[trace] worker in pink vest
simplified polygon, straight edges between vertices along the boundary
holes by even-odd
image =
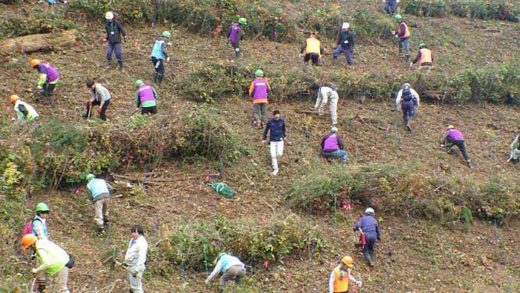
[[[136,89],[136,93],[135,98],[136,108],[141,108],[141,115],[149,114],[153,115],[157,113],[157,106],[156,99],[158,96],[156,92],[150,85],[146,85],[142,80],[137,80],[135,83]]]
[[[445,147],[448,152],[450,152],[453,146],[457,146],[460,150],[466,162],[467,166],[471,168],[470,158],[466,150],[465,144],[464,137],[463,133],[452,125],[449,125],[447,128],[443,138],[441,142],[441,147]]]
[[[253,124],[259,128],[263,128],[266,119],[266,115],[268,102],[268,96],[270,89],[270,87],[267,79],[264,78],[264,72],[259,68],[255,73],[256,78],[252,82],[249,88],[249,93],[253,100]]]

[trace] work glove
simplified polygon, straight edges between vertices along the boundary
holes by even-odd
[[[171,47],[173,46],[172,42],[168,42],[167,44],[170,48]]]
[[[169,62],[170,61],[170,57],[167,57],[166,60],[166,62]]]
[[[207,278],[204,282],[206,283],[204,284],[210,284],[210,280],[208,279]]]
[[[362,286],[362,281],[357,281],[356,284],[359,288],[360,287]]]
[[[300,53],[298,56],[300,57],[298,58],[302,58],[304,55]]]
[[[36,274],[38,272],[36,268],[32,268],[34,269],[31,269],[31,273]]]
[[[413,66],[413,62],[411,62],[410,65],[411,68]]]

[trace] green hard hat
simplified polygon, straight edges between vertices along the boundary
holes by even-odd
[[[260,69],[259,69],[255,72],[255,76],[259,77],[263,77],[264,76],[264,72]]]
[[[94,174],[89,174],[86,176],[86,180],[88,180],[88,181],[96,177],[95,176]]]
[[[246,18],[242,18],[244,17],[238,19],[240,20],[238,22],[243,25],[247,25],[247,21]]]
[[[49,208],[48,208],[47,204],[46,204],[42,202],[41,202],[37,204],[35,210],[37,213],[42,212],[49,212]]]
[[[136,80],[135,82],[135,86],[138,87],[143,85],[145,83],[141,80]],[[93,174],[88,174],[91,175]],[[88,175],[87,178],[88,180]]]
[[[168,38],[168,39],[171,38],[171,33],[168,31],[164,31],[163,33],[162,31],[161,37]]]
[[[396,16],[395,14],[393,18],[397,21],[402,19],[402,16],[400,14],[396,14]]]
[[[419,46],[419,48],[425,48],[426,47],[425,43],[420,43]]]

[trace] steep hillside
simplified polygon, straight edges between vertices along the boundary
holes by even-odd
[[[150,247],[144,287],[150,292],[218,291],[216,282],[208,287],[203,283],[217,249],[239,248],[251,274],[240,287],[229,287],[228,292],[326,292],[329,273],[343,254],[355,257],[354,275],[364,281],[360,292],[516,292],[520,290],[519,236],[520,192],[516,175],[518,166],[506,162],[511,141],[520,131],[519,107],[483,101],[504,101],[504,92],[518,99],[519,23],[454,17],[429,18],[405,15],[413,25],[412,51],[415,55],[419,41],[427,42],[435,52],[437,66],[425,77],[402,61],[391,38],[361,32],[352,67],[333,63],[328,53],[319,68],[304,66],[298,56],[302,31],[316,20],[328,19],[315,11],[306,23],[299,22],[302,13],[310,13],[309,1],[292,1],[279,4],[269,1],[268,9],[280,8],[287,22],[297,25],[286,40],[274,43],[258,35],[248,35],[243,42],[243,58],[230,60],[231,50],[224,37],[209,38],[206,33],[196,35],[190,27],[166,21],[154,28],[146,21],[127,22],[129,41],[124,44],[125,71],[105,67],[101,13],[95,22],[82,10],[71,11],[61,6],[54,13],[78,27],[83,35],[76,47],[28,55],[12,54],[0,66],[5,81],[0,87],[5,96],[15,92],[34,105],[42,116],[36,125],[28,126],[11,121],[12,109],[6,104],[0,120],[1,146],[0,162],[2,202],[1,291],[24,292],[31,280],[28,258],[18,254],[15,239],[35,204],[43,200],[51,206],[49,225],[51,237],[76,257],[76,267],[70,272],[70,287],[73,292],[124,292],[128,289],[123,271],[101,261],[126,246],[131,224],[143,224]],[[268,111],[279,109],[287,122],[288,135],[278,177],[272,177],[267,147],[261,144],[262,131],[250,126],[251,104],[244,91],[255,69],[263,68],[273,87],[273,98]],[[321,118],[311,113],[315,95],[299,95],[314,81],[340,84],[339,128],[351,161],[345,166],[319,158],[319,142],[330,126],[327,116]],[[148,56],[153,40],[163,30],[172,30],[172,61],[166,65],[166,80],[159,88],[159,114],[147,119],[134,114],[134,83],[137,78],[150,82],[152,69]],[[84,189],[84,172],[98,171],[118,188],[111,203],[111,228],[108,237],[94,236],[93,209]],[[358,235],[351,230],[367,204],[375,206],[382,233],[374,268],[368,267],[355,245]],[[28,58],[41,58],[56,66],[62,74],[54,107],[34,100],[33,94],[37,76],[27,63]],[[410,133],[403,127],[400,113],[395,110],[390,94],[404,82],[412,82],[426,97]],[[106,123],[81,118],[88,94],[84,81],[96,76],[114,95]],[[447,123],[463,129],[474,168],[466,168],[458,151],[447,155],[437,144]],[[379,10],[379,1],[323,1],[323,11],[341,11],[336,15],[352,16],[355,9],[365,9],[379,23],[393,23]],[[40,12],[39,4],[1,6],[4,19],[51,17],[49,12]],[[71,128],[71,139],[54,149],[53,119]],[[238,192],[230,201],[215,193],[207,184],[215,180],[226,182]],[[56,191],[47,175],[56,177],[60,170],[44,173],[45,162],[54,162],[69,173]],[[74,136],[87,140],[84,148],[58,158],[66,161],[59,165],[51,159],[75,144]],[[225,243],[234,231],[250,242]],[[469,224],[460,209],[469,206],[475,222]],[[321,38],[330,53],[333,40],[326,31]],[[269,257],[273,245],[292,252]],[[198,93],[205,93],[214,103],[196,102]],[[36,144],[46,142],[47,151],[36,153]],[[304,204],[305,196],[317,195],[309,204]],[[189,143],[198,144],[201,148],[189,148]],[[89,163],[77,162],[92,157]],[[7,179],[20,176],[10,184]]]

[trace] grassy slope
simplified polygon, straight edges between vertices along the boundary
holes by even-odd
[[[114,200],[112,206],[114,225],[112,237],[106,244],[92,235],[91,207],[84,196],[67,192],[38,194],[27,206],[41,200],[47,200],[54,208],[51,218],[52,237],[78,257],[77,267],[71,275],[72,287],[80,291],[89,291],[95,262],[109,246],[124,247],[127,237],[126,228],[135,221],[143,222],[152,244],[179,225],[197,221],[209,222],[217,215],[252,218],[261,222],[288,214],[281,198],[290,180],[310,169],[327,167],[317,156],[319,137],[327,131],[328,121],[296,113],[294,109],[309,108],[312,102],[273,105],[269,108],[280,108],[289,124],[289,140],[281,167],[281,173],[274,181],[269,175],[269,160],[266,150],[259,144],[260,132],[243,126],[249,118],[250,105],[246,102],[232,99],[219,106],[220,113],[230,118],[233,126],[243,137],[252,154],[224,171],[224,179],[239,191],[237,200],[225,201],[203,186],[202,174],[214,173],[214,166],[203,162],[193,165],[176,164],[164,166],[162,170],[192,178],[148,190],[146,195],[135,198]],[[378,292],[392,292],[441,290],[453,292],[498,292],[509,288],[513,292],[519,289],[519,263],[514,254],[518,249],[517,222],[504,229],[497,230],[485,223],[477,223],[467,235],[459,228],[447,229],[434,223],[404,217],[382,216],[383,242],[379,250],[379,266],[370,270],[361,263],[361,258],[351,244],[356,240],[350,229],[363,207],[356,207],[353,212],[342,215],[336,224],[330,215],[315,216],[301,215],[316,226],[328,241],[328,248],[313,259],[289,259],[283,265],[271,267],[268,271],[259,268],[251,281],[252,286],[270,290],[286,289],[292,292],[322,292],[327,283],[328,272],[342,254],[353,254],[358,264],[354,275],[362,277],[367,290]],[[413,157],[418,161],[425,176],[472,176],[476,181],[487,180],[489,174],[512,174],[517,170],[505,163],[509,141],[518,130],[518,109],[487,105],[469,106],[444,106],[441,112],[439,105],[425,104],[414,124],[416,130],[411,135],[402,129],[399,115],[388,101],[372,102],[362,105],[343,96],[339,112],[341,119],[340,128],[354,163],[377,161],[398,163]],[[154,34],[150,28],[130,28],[130,44],[125,44],[126,72],[105,71],[101,44],[102,30],[91,26],[82,46],[56,53],[34,55],[55,64],[64,74],[63,83],[58,90],[59,99],[54,110],[42,104],[37,104],[38,110],[44,114],[42,120],[57,117],[81,121],[79,114],[83,109],[83,102],[88,95],[82,83],[87,76],[96,76],[107,82],[115,97],[108,116],[115,122],[132,112],[132,82],[138,78],[146,78],[151,75],[150,62],[145,58]],[[514,39],[518,39],[518,25],[453,19],[420,19],[422,41],[430,34],[438,60],[438,69],[450,72],[467,65],[502,61],[515,51]],[[212,40],[202,39],[174,28],[174,62],[168,65],[167,71],[181,77],[193,68],[210,61],[226,60],[229,52],[223,39]],[[357,49],[358,66],[345,70],[346,74],[361,74],[375,70],[396,74],[398,78],[409,70],[392,55],[395,50],[390,43],[376,40],[374,45],[360,44]],[[242,62],[254,63],[259,62],[291,70],[302,70],[297,58],[297,44],[280,44],[245,40],[244,45],[245,57]],[[469,150],[476,166],[469,174],[458,156],[446,155],[438,150],[435,143],[445,122],[454,122],[466,132]],[[35,74],[28,67],[24,58],[2,65],[6,76],[13,76],[1,87],[21,93],[35,81]],[[183,280],[177,275],[170,280],[157,279],[147,280],[148,288],[155,292],[203,289],[202,276],[188,273]],[[187,103],[172,90],[171,80],[160,89],[161,99],[160,111],[175,116]],[[480,26],[502,26],[503,33],[490,34],[494,43],[489,55],[479,54],[491,45]],[[109,284],[108,268],[97,266],[96,273],[99,288]],[[453,30],[446,36],[431,27],[436,26]],[[311,137],[307,139],[303,134],[304,125],[310,127]],[[485,143],[494,138],[494,151],[490,159],[490,145]],[[345,69],[321,67],[324,77],[328,71]],[[373,61],[378,54],[384,56],[385,63]],[[70,229],[67,223],[71,220],[78,225]],[[499,129],[492,131],[487,124],[494,124]],[[363,123],[361,117],[367,118],[374,123]],[[152,258],[150,266],[157,265]]]

